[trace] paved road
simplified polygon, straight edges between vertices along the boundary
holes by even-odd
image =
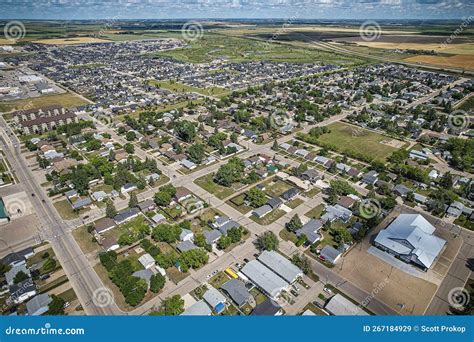
[[[36,181],[20,151],[20,141],[13,135],[2,116],[0,119],[0,126],[8,136],[8,141],[3,133],[0,138],[3,150],[12,166],[12,167],[24,189],[29,196],[34,207],[42,227],[40,233],[41,237],[45,240],[49,241],[51,245],[87,314],[92,315],[111,315],[120,313],[120,310],[114,304],[106,307],[97,307],[92,301],[93,295],[96,290],[105,287],[85,257],[77,243],[70,233],[64,231],[65,224],[58,214],[54,207],[41,187]],[[35,194],[34,198],[31,194]]]

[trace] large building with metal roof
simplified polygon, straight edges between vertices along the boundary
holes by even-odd
[[[295,282],[298,278],[303,276],[302,270],[296,266],[287,259],[277,252],[273,251],[263,251],[258,258],[259,261],[272,270],[289,283]]]
[[[421,214],[401,214],[385,229],[380,231],[374,241],[375,246],[391,254],[408,263],[412,263],[426,271],[432,266],[434,262],[441,253],[446,244],[446,241],[434,235],[435,229]]]
[[[241,271],[256,285],[268,295],[273,298],[278,297],[282,291],[288,288],[289,284],[277,274],[257,260],[252,260],[243,267]]]

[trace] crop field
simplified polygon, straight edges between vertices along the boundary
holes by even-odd
[[[406,61],[418,63],[430,64],[445,67],[457,67],[472,70],[474,70],[474,54],[470,55],[466,55],[444,56],[419,56],[411,57],[404,60]]]
[[[341,123],[335,123],[328,126],[331,131],[329,134],[323,134],[318,140],[326,144],[330,144],[340,151],[347,151],[362,154],[369,159],[375,159],[383,161],[397,149],[383,142],[390,140],[393,140],[382,135],[365,129]],[[401,144],[405,145],[402,141]]]

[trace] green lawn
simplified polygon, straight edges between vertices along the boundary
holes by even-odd
[[[224,272],[220,272],[216,274],[216,275],[209,279],[208,283],[214,287],[218,289],[219,288],[225,283],[230,280],[230,277]]]
[[[280,209],[277,209],[272,211],[268,214],[262,218],[258,218],[254,215],[251,215],[250,218],[257,223],[261,225],[268,225],[274,222],[283,216],[286,212]]]
[[[53,204],[60,215],[63,219],[67,220],[71,220],[75,219],[79,217],[78,213],[74,212],[70,204],[67,200],[62,200],[60,201],[54,202]]]
[[[158,87],[169,90],[176,93],[193,92],[209,96],[222,96],[230,94],[230,91],[224,88],[218,87],[200,88],[191,86],[173,81],[165,80],[158,81],[156,80],[150,80],[149,83]]]
[[[72,231],[72,234],[84,253],[87,254],[91,253],[95,253],[101,250],[100,246],[95,242],[92,241],[93,237],[87,230],[87,226],[82,226]]]
[[[307,212],[305,215],[306,216],[313,219],[319,219],[321,216],[325,208],[325,205],[323,204],[319,204],[319,205]]]
[[[354,60],[315,49],[310,49],[280,44],[268,44],[263,41],[218,34],[214,33],[206,32],[201,39],[191,42],[189,48],[178,49],[154,53],[154,55],[170,57],[180,61],[184,61],[194,63],[202,63],[209,62],[217,58],[226,58],[233,62],[254,61],[271,61],[282,62],[313,63],[319,61],[337,64]]]
[[[341,122],[337,122],[327,126],[331,131],[330,133],[321,135],[317,141],[330,146],[334,149],[341,152],[347,152],[355,154],[359,154],[370,160],[376,159],[384,162],[391,154],[398,149],[380,142],[385,141],[390,141],[394,139],[362,128],[349,125]]]
[[[220,199],[222,199],[226,198],[230,196],[234,193],[233,189],[229,187],[225,187],[215,183],[213,179],[214,174],[208,174],[197,179],[193,182],[205,190],[213,194]]]

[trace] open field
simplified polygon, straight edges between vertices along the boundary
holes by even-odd
[[[358,61],[358,60],[316,50],[297,48],[291,46],[278,44],[267,44],[266,42],[214,34],[206,34],[202,38],[191,43],[190,48],[179,49],[155,53],[154,55],[170,57],[180,61],[199,63],[209,62],[217,58],[227,58],[233,62],[254,61],[261,61],[265,60],[269,61],[284,62],[314,63],[319,61],[329,63],[345,63]]]
[[[355,153],[361,154],[370,159],[384,160],[393,153],[397,149],[381,142],[392,140],[380,134],[361,128],[338,122],[330,125],[327,127],[332,131],[328,134],[324,134],[318,139],[320,142],[334,146],[339,151],[349,151]]]
[[[158,87],[169,90],[176,93],[193,92],[209,96],[224,96],[230,94],[230,91],[224,88],[219,87],[201,88],[195,87],[180,83],[172,81],[167,80],[159,81],[155,80],[151,80],[149,83]]]
[[[64,94],[43,96],[39,97],[19,100],[6,102],[0,102],[0,111],[5,112],[13,110],[32,109],[36,108],[40,108],[56,104],[60,105],[66,108],[70,108],[88,104],[85,100],[71,93],[66,93]]]
[[[463,68],[471,70],[474,70],[474,53],[470,55],[466,55],[444,56],[418,56],[412,57],[405,59],[405,61],[419,63],[430,64],[445,67],[456,67]]]
[[[194,183],[196,184],[205,190],[213,194],[220,199],[222,199],[226,198],[230,196],[234,193],[233,189],[229,187],[225,187],[218,184],[213,181],[213,174],[209,174],[195,180]]]
[[[53,39],[44,39],[35,41],[33,42],[38,44],[53,45],[72,45],[90,43],[99,43],[110,42],[110,41],[102,39],[95,38],[89,37],[75,37],[75,38]]]

